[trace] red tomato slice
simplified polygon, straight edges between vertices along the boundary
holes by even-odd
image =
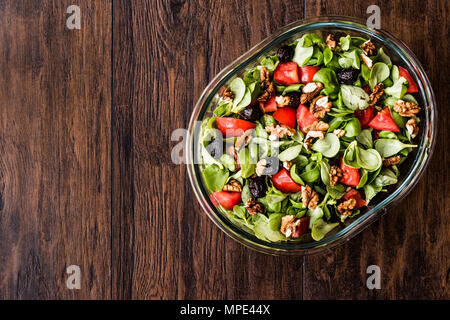
[[[301,83],[306,84],[312,82],[313,82],[313,78],[316,72],[320,70],[320,67],[316,66],[303,66],[305,67],[300,67],[301,80],[300,78]]]
[[[279,122],[280,124],[285,125],[291,128],[295,128],[296,116],[296,110],[290,107],[284,107],[279,109],[273,114],[273,118]]]
[[[409,83],[407,91],[407,93],[417,93],[418,91],[417,85],[416,84],[407,70],[399,66],[399,75],[400,77],[404,77],[408,82]]]
[[[246,130],[255,128],[256,126],[254,123],[247,121],[239,119],[228,117],[217,117],[216,120],[217,127],[221,132],[224,136],[230,137],[235,136],[241,136]]]
[[[308,216],[300,218],[300,223],[297,227],[295,231],[292,235],[292,238],[297,238],[307,233],[308,230],[310,217]]]
[[[232,210],[234,206],[242,202],[241,197],[241,193],[239,192],[234,192],[218,191],[220,192],[215,192],[210,196],[211,200],[216,206],[219,204],[223,207],[228,210]]]
[[[284,168],[282,168],[278,173],[272,176],[272,182],[276,189],[277,189],[285,193],[293,193],[301,191],[302,187],[293,180],[290,175],[289,171]]]
[[[362,207],[367,205],[367,202],[363,199],[358,191],[354,189],[349,190],[342,198],[345,201],[353,198],[354,199],[356,200],[356,205],[355,209],[358,209]]]
[[[274,96],[265,102],[260,102],[260,109],[265,113],[275,112],[277,109],[276,97]]]
[[[391,115],[388,107],[386,107],[380,112],[370,121],[369,126],[375,129],[379,130],[383,130],[395,132],[399,132],[401,130],[400,129],[393,119]]]
[[[360,178],[359,174],[358,169],[353,168],[348,166],[343,163],[343,159],[341,159],[341,168],[343,172],[343,175],[340,181],[342,183],[346,185],[356,187],[359,183]]]
[[[285,62],[287,63],[279,64],[277,67],[274,72],[274,80],[280,84],[283,85],[289,85],[293,84],[300,83],[299,73],[298,70],[298,66],[296,62]]]
[[[310,112],[309,108],[304,105],[300,104],[297,110],[297,122],[300,129],[303,133],[307,133],[304,130],[305,127],[319,120]]]
[[[373,106],[370,106],[364,110],[358,110],[354,112],[355,117],[359,119],[362,128],[364,129],[368,128],[368,126],[370,122],[374,117],[375,110]]]

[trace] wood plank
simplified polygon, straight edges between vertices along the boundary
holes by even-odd
[[[448,73],[444,72],[449,56],[448,38],[449,34],[449,1],[375,1],[381,7],[381,21],[382,27],[404,41],[416,54],[426,70],[431,81],[438,101],[439,131],[435,153],[424,176],[409,196],[403,200],[401,204],[389,211],[379,222],[375,223],[347,244],[330,253],[306,258],[305,263],[305,290],[304,294],[306,299],[420,299],[448,299],[450,295],[448,284],[450,271],[449,266],[450,201],[449,192],[449,160],[447,131],[449,114],[447,106],[447,93]],[[324,0],[316,1],[306,0],[306,16],[327,15],[346,15],[367,18],[366,9],[370,4],[364,1],[352,1],[352,5],[337,5],[335,1]],[[366,267],[373,264],[381,266],[381,290],[367,290],[366,285]]]
[[[74,1],[21,1],[8,0],[0,2],[0,105],[0,299],[85,299],[110,297],[110,202],[111,198],[110,157],[110,99],[111,5],[110,1],[78,2],[81,9],[81,30],[66,29],[66,9]],[[81,290],[68,290],[66,286],[66,267],[73,264],[81,267]]]
[[[301,297],[301,258],[271,257],[253,252],[230,240],[210,222],[197,203],[188,181],[185,166],[177,166],[171,163],[170,150],[177,142],[168,143],[173,129],[186,127],[194,104],[209,81],[219,70],[281,26],[302,17],[302,3],[297,1],[272,2],[255,0],[245,2],[231,1],[191,1],[187,2],[169,1],[135,2],[132,7],[128,1],[114,1],[114,67],[114,160],[114,172],[115,208],[113,216],[114,238],[113,295],[121,298],[162,299],[278,298],[285,299]]]

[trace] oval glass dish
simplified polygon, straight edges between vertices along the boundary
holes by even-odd
[[[225,68],[211,81],[202,94],[193,111],[189,125],[189,136],[186,142],[188,173],[195,194],[203,209],[214,223],[229,236],[244,245],[260,252],[277,255],[285,254],[290,255],[302,255],[319,253],[341,244],[350,239],[387,212],[387,208],[398,203],[410,192],[421,176],[427,165],[433,150],[437,125],[436,102],[430,83],[419,61],[409,48],[402,42],[387,32],[368,28],[360,21],[353,18],[335,16],[333,17],[320,17],[302,20],[287,25],[276,34],[266,39],[252,48]],[[261,240],[251,233],[246,231],[226,216],[222,209],[215,206],[210,199],[210,193],[205,186],[201,171],[201,164],[197,164],[197,145],[199,140],[200,128],[198,122],[211,115],[213,109],[217,104],[219,89],[237,76],[241,76],[264,57],[274,53],[278,46],[300,38],[304,33],[319,32],[323,35],[330,33],[344,32],[351,35],[370,39],[377,47],[381,46],[394,62],[407,68],[418,86],[418,104],[423,107],[421,129],[417,142],[419,146],[403,165],[401,175],[397,184],[391,187],[388,192],[374,198],[369,207],[358,216],[347,220],[319,241],[307,240],[300,242],[284,242],[274,243]]]

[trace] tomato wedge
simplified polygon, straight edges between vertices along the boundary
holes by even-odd
[[[300,129],[303,133],[307,133],[304,130],[305,127],[319,120],[310,112],[309,108],[304,105],[300,104],[297,110],[297,122]]]
[[[216,206],[219,204],[223,207],[228,210],[233,210],[233,207],[241,202],[242,202],[241,197],[241,193],[239,192],[234,192],[218,191],[220,192],[215,192],[210,196],[211,200]]]
[[[283,85],[288,85],[300,83],[300,79],[299,75],[298,66],[296,62],[285,62],[287,63],[279,64],[277,67],[274,72],[274,80],[280,84]]]
[[[296,116],[296,110],[290,107],[284,107],[279,109],[273,114],[273,118],[279,122],[280,124],[285,125],[291,128],[295,128]]]
[[[417,93],[418,91],[417,85],[416,84],[407,70],[399,66],[399,75],[400,77],[404,77],[408,82],[409,83],[407,91],[407,93]]]
[[[381,111],[372,119],[368,125],[373,128],[377,130],[382,130],[395,132],[399,132],[401,130],[400,129],[393,119],[391,115],[388,106]]]
[[[356,187],[359,183],[360,178],[359,174],[358,169],[353,168],[348,166],[344,164],[343,159],[341,159],[341,168],[343,172],[343,175],[340,181],[342,183],[346,185]]]
[[[356,200],[356,205],[355,209],[358,209],[362,207],[367,205],[367,202],[363,199],[358,191],[352,188],[351,190],[344,194],[345,195],[341,198],[345,201],[353,198],[354,199]]]
[[[305,67],[300,67],[300,72],[301,76],[300,80],[302,84],[306,84],[312,82],[313,82],[313,78],[316,72],[320,70],[320,67],[316,66],[303,66]]]
[[[276,97],[274,96],[265,102],[260,102],[260,109],[265,113],[275,112],[277,109]]]
[[[355,117],[359,119],[362,128],[365,129],[369,127],[369,125],[370,121],[374,118],[375,108],[372,106],[370,106],[364,110],[358,110],[354,112]]]
[[[217,127],[221,132],[224,136],[228,137],[237,136],[241,136],[246,130],[255,128],[257,126],[253,123],[248,121],[229,117],[217,117],[216,120]]]
[[[282,168],[278,173],[272,176],[272,182],[275,188],[285,193],[293,193],[301,191],[302,189],[301,185],[297,184],[291,177],[289,171],[284,168]]]
[[[291,237],[293,238],[297,238],[307,233],[308,230],[310,217],[308,216],[300,218],[300,222]]]

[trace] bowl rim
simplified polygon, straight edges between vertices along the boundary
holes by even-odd
[[[429,161],[435,146],[435,137],[437,130],[437,112],[435,96],[428,78],[420,62],[413,52],[400,40],[385,30],[376,30],[365,26],[363,20],[358,18],[342,16],[320,16],[295,21],[283,27],[277,32],[254,46],[223,69],[211,80],[200,96],[192,112],[188,128],[188,136],[186,140],[186,151],[187,169],[190,182],[199,203],[210,219],[226,234],[243,245],[260,252],[276,255],[306,255],[315,254],[334,247],[352,238],[387,212],[387,208],[397,203],[409,193],[420,179]],[[403,181],[395,190],[384,199],[337,232],[319,241],[300,243],[281,243],[264,241],[238,227],[213,205],[203,184],[198,165],[194,164],[196,138],[199,129],[195,122],[202,117],[219,88],[242,70],[274,47],[274,43],[278,44],[295,35],[325,28],[332,28],[366,33],[368,37],[382,42],[384,47],[392,48],[410,72],[419,87],[419,93],[424,102],[426,125],[421,134],[421,141],[417,151],[416,156]]]

